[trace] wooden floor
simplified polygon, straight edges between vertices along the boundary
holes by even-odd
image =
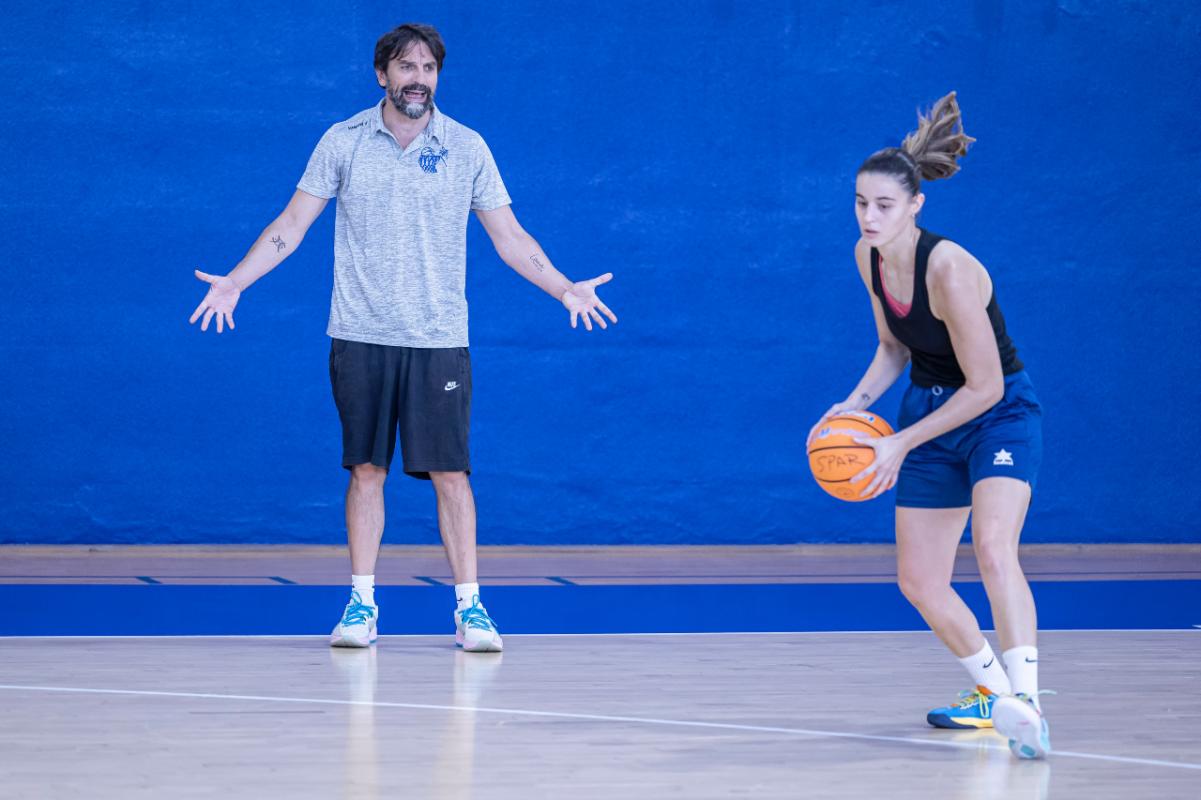
[[[1018,762],[992,732],[941,732],[925,725],[925,712],[967,687],[961,668],[929,632],[506,636],[505,654],[462,654],[448,636],[383,637],[370,650],[330,650],[323,637],[0,638],[0,798],[521,798],[889,798],[1155,798],[1201,799],[1201,629],[1148,631],[1056,630],[1040,634],[1041,684],[1059,693],[1044,699],[1056,753],[1046,762]],[[878,583],[895,581],[895,552],[888,546],[481,548],[481,582],[487,585]],[[0,584],[34,584],[39,597],[56,597],[55,584],[346,585],[349,565],[342,547],[60,547],[0,546]],[[1124,581],[1197,581],[1201,576],[1201,545],[1045,546],[1023,547],[1023,565],[1032,579],[1132,586]],[[438,547],[385,547],[377,574],[381,584],[426,585],[451,582]],[[35,607],[7,607],[2,613],[28,616],[30,627],[54,634],[53,622]],[[969,549],[962,549],[956,579],[979,580]],[[789,608],[763,608],[777,630],[791,630]],[[96,593],[144,594],[98,586]]]
[[[1062,631],[1043,635],[1043,685],[1060,693],[1044,700],[1057,752],[1045,762],[1017,762],[994,733],[936,731],[924,725],[926,707],[949,700],[963,675],[929,633],[509,637],[505,654],[467,654],[454,650],[448,637],[384,637],[369,650],[330,650],[320,638],[0,639],[0,797],[9,798],[588,798],[1091,798],[1191,798],[1201,797],[1201,697],[1197,690],[1201,635],[1193,631],[1123,632]]]
[[[776,583],[886,583],[895,581],[895,548],[890,545],[796,545],[792,546],[536,547],[480,547],[480,581],[490,585]],[[345,546],[0,546],[0,583],[338,584],[348,583],[349,565]],[[1201,580],[1201,545],[1023,545],[1022,562],[1031,580]],[[376,579],[383,585],[453,584],[441,546],[383,546]],[[964,545],[956,563],[956,580],[979,580],[970,546]]]

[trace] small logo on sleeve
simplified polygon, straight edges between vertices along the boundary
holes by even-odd
[[[994,458],[993,465],[997,465],[1014,466],[1013,454],[1003,448],[994,454]]]
[[[440,151],[436,151],[433,147],[426,146],[420,151],[418,160],[421,168],[424,172],[431,174],[437,173],[437,167],[440,162],[445,162],[448,152],[447,148],[440,148]]]
[[[443,390],[448,392],[458,388],[460,384],[454,381],[448,381]]]

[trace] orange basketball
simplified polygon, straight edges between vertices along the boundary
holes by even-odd
[[[873,475],[854,483],[850,480],[873,462],[875,453],[872,447],[854,442],[855,437],[877,438],[894,434],[894,430],[884,419],[870,412],[843,412],[826,419],[809,446],[808,455],[811,472],[821,488],[836,498],[851,502],[857,502],[867,499],[859,496],[874,476]]]

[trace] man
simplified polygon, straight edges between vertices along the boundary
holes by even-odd
[[[514,217],[507,192],[488,148],[480,135],[447,117],[433,104],[446,49],[438,32],[428,25],[404,24],[380,38],[375,50],[374,68],[385,97],[377,105],[331,127],[320,140],[288,206],[263,232],[242,261],[225,277],[196,272],[211,287],[191,318],[205,330],[215,317],[218,332],[234,328],[233,311],[243,291],[293,253],[330,198],[336,197],[334,284],[329,322],[331,383],[343,430],[343,466],[350,471],[346,516],[352,572],[351,599],[330,638],[333,646],[366,647],[376,640],[379,611],[374,599],[374,572],[384,525],[384,486],[399,429],[404,473],[433,481],[442,538],[456,585],[456,643],[469,651],[501,651],[502,639],[480,600],[476,553],[476,512],[469,480],[468,436],[471,387],[465,284],[466,227],[470,210],[478,216],[503,261],[566,306],[573,329],[581,318],[586,329],[618,320],[596,295],[595,287],[612,279],[611,273],[575,284],[562,275]]]

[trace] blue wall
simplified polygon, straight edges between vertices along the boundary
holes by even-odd
[[[489,140],[522,220],[564,272],[581,279],[612,269],[617,279],[601,294],[623,321],[603,334],[570,330],[563,310],[504,266],[472,222],[468,271],[475,375],[474,475],[484,543],[762,543],[890,540],[890,502],[844,505],[820,493],[807,473],[802,440],[815,415],[851,389],[874,350],[868,303],[853,266],[853,171],[864,156],[909,131],[916,107],[957,88],[975,146],[955,179],[929,186],[924,225],[961,241],[992,270],[1016,342],[1046,406],[1047,459],[1025,541],[1201,541],[1200,387],[1196,216],[1201,200],[1198,76],[1201,72],[1201,15],[1195,2],[972,2],[950,16],[940,2],[712,3],[381,3],[347,2],[8,4],[0,86],[4,318],[0,542],[343,542],[341,445],[326,369],[333,208],[316,223],[300,251],[243,297],[234,334],[200,335],[186,320],[203,293],[190,270],[228,271],[287,200],[321,132],[379,98],[369,63],[376,36],[407,18],[440,26],[450,49],[438,92],[442,108]],[[398,475],[390,482],[388,542],[437,542],[431,488]],[[895,419],[896,390],[876,408]]]

